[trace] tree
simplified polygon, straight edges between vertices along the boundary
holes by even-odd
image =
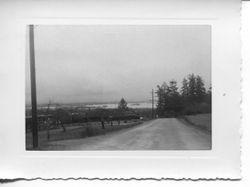
[[[67,110],[61,108],[57,108],[54,112],[54,113],[53,115],[56,121],[60,121],[62,123],[70,123],[71,121],[71,116],[68,111],[65,111]]]
[[[207,92],[207,93],[211,98],[212,92],[212,87],[210,86]]]
[[[168,86],[166,82],[163,82],[163,84],[161,86],[157,85],[157,91],[156,91],[158,99],[157,103],[157,107],[156,110],[158,115],[161,116],[163,115],[165,109],[166,103],[167,102],[166,99],[167,99],[166,96],[168,88]]]
[[[187,79],[185,77],[182,82],[182,84],[181,93],[182,97],[188,97],[189,93],[189,89],[188,85],[189,87]]]
[[[204,101],[204,99],[206,95],[206,90],[204,86],[204,82],[201,77],[202,76],[197,75],[199,76],[196,76],[196,83],[195,87],[196,101],[199,103],[203,101]]]
[[[179,95],[178,91],[177,82],[174,80],[173,80],[169,82],[168,91],[169,96],[174,96]]]
[[[211,85],[207,91],[206,96],[206,102],[210,105],[211,105],[212,95],[212,88]]]
[[[156,109],[157,113],[157,114],[161,116],[163,114],[164,108],[164,94],[163,90],[161,86],[157,85],[157,89],[156,93],[158,98],[157,103]]]
[[[189,74],[186,78],[184,78],[182,82],[182,86],[179,93],[176,80],[171,80],[168,84],[164,82],[161,86],[157,85],[157,90],[156,92],[158,97],[157,108],[157,114],[160,116],[170,116],[182,114],[192,114],[196,113],[210,111],[208,110],[209,104],[211,107],[211,88],[207,93],[206,91],[202,77],[198,75],[197,76],[193,74]]]
[[[196,99],[196,78],[194,74],[190,74],[189,76],[188,74],[188,101],[192,103],[194,103]]]
[[[177,82],[174,80],[170,81],[169,84],[167,93],[166,98],[167,96],[167,100],[165,108],[166,108],[166,112],[169,112],[167,113],[175,115],[179,113],[182,107],[180,95],[178,91]]]
[[[124,98],[122,98],[119,103],[118,105],[118,109],[122,111],[124,111],[128,110],[127,103]]]
[[[168,84],[164,82],[160,87],[158,84],[157,88],[158,88],[156,93],[157,93],[158,98],[157,107],[157,112],[159,116],[168,116],[175,115],[179,113],[181,109],[181,100],[180,95],[178,91],[177,83],[175,80],[171,80]]]

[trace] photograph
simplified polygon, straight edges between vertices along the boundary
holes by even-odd
[[[164,1],[160,0],[118,1],[110,0],[96,1],[48,0],[38,1],[22,0],[22,2],[2,0],[0,4],[0,18],[2,26],[0,30],[1,63],[0,74],[1,95],[0,142],[0,178],[8,182],[12,180],[42,181],[46,182],[75,181],[104,182],[161,181],[167,181],[171,183],[205,181],[236,181],[244,178],[244,157],[250,157],[242,153],[246,136],[244,117],[244,91],[247,87],[244,76],[246,68],[243,54],[250,54],[241,33],[250,35],[243,23],[248,23],[240,0],[198,0]]]
[[[212,151],[212,108],[211,37],[211,25],[145,25],[141,24],[123,25],[116,24],[112,25],[41,25],[27,25],[26,34],[25,92],[25,145],[27,151],[136,151],[207,150]]]

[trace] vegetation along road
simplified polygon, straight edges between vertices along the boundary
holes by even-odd
[[[67,140],[50,142],[44,149],[59,150],[207,150],[211,149],[211,135],[208,133],[190,125],[185,124],[175,118],[160,118],[146,122],[141,125],[132,128],[126,129],[120,131],[109,133],[105,135],[96,136],[82,139]]]

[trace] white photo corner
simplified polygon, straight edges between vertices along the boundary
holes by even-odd
[[[240,48],[240,19],[241,1],[237,0],[165,1],[140,1],[116,2],[112,0],[98,1],[24,1],[0,2],[1,29],[0,34],[1,60],[0,79],[1,85],[0,100],[1,104],[0,133],[0,179],[31,178],[101,178],[209,179],[240,179],[240,65],[241,61]]]

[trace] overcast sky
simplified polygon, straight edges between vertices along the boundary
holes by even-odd
[[[138,101],[149,100],[151,89],[165,81],[169,81],[175,78],[180,88],[182,79],[189,74],[194,73],[202,76],[208,88],[211,82],[211,26],[143,26],[36,26],[35,31],[35,47],[38,103],[48,103],[50,99],[53,103],[90,102],[105,102],[112,101],[117,102],[123,97],[128,101]],[[28,52],[27,52],[26,75],[26,103],[30,104],[30,81]]]

